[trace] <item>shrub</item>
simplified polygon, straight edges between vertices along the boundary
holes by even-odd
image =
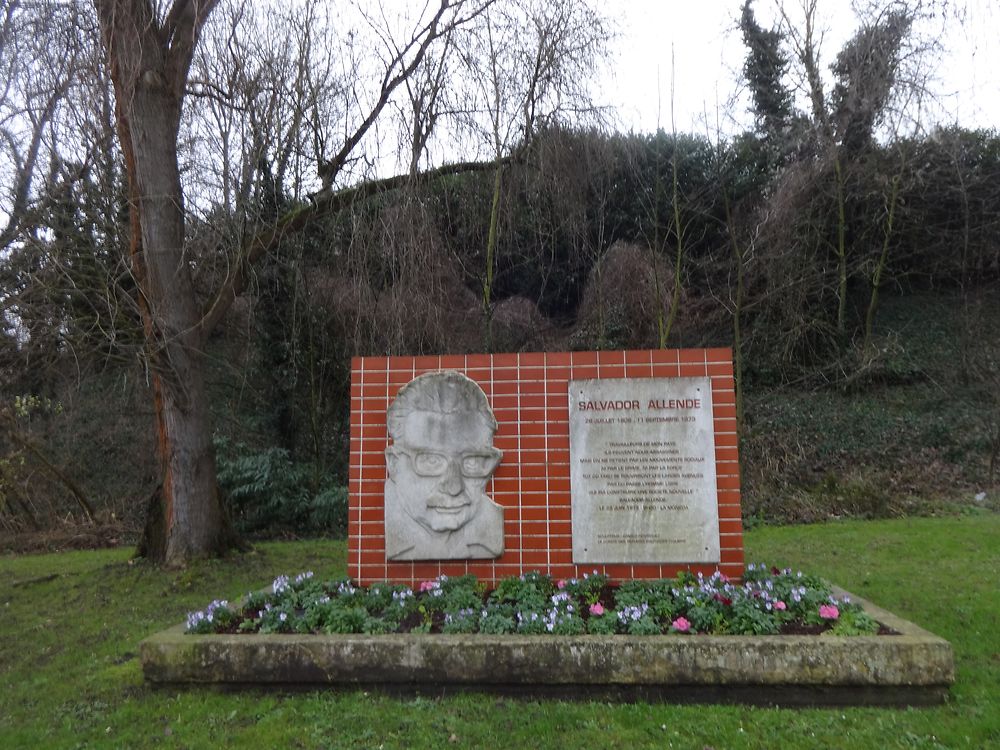
[[[281,530],[303,533],[345,533],[347,521],[347,488],[340,486],[322,486],[317,492],[312,489],[313,475],[310,465],[293,461],[288,450],[276,447],[254,450],[242,443],[234,443],[225,437],[216,437],[215,442],[217,457],[217,475],[219,487],[239,530],[246,533]]]

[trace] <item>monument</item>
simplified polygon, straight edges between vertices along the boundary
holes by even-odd
[[[733,372],[729,349],[699,349],[356,358],[352,362],[351,449],[348,551],[348,574],[364,585],[386,580],[415,585],[440,575],[474,574],[488,585],[534,569],[559,578],[579,577],[596,569],[616,580],[672,577],[682,570],[741,578],[743,558]]]

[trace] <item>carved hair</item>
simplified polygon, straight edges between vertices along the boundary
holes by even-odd
[[[443,414],[475,413],[480,417],[483,425],[492,434],[497,430],[497,424],[485,395],[477,383],[461,373],[452,371],[441,371],[424,374],[407,383],[399,392],[387,411],[387,423],[389,435],[396,441],[405,441],[405,426],[410,415],[415,412],[429,412]]]

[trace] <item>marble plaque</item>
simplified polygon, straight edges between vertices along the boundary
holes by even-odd
[[[711,563],[720,561],[720,547],[711,384],[710,377],[687,378],[603,379],[569,381],[569,388],[573,563]]]
[[[393,442],[385,450],[387,474],[384,492],[386,560],[394,561],[498,558],[504,551],[503,508],[486,495],[486,487],[503,454],[492,445],[497,423],[482,388],[459,372],[443,371],[423,374],[403,386],[386,412],[388,433]]]

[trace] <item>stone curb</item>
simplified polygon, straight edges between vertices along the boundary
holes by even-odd
[[[508,636],[421,634],[361,635],[185,635],[181,624],[149,637],[139,645],[143,670],[149,682],[227,685],[376,687],[419,690],[470,689],[579,695],[583,697],[608,694],[654,698],[794,704],[801,703],[925,704],[943,701],[954,678],[954,657],[950,643],[862,599],[852,596],[878,621],[897,631],[900,635],[844,637],[828,636]]]

